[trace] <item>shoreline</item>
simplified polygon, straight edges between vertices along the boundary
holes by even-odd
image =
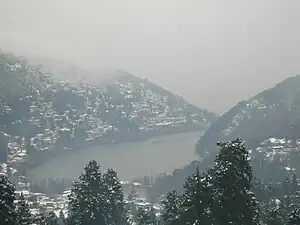
[[[195,160],[199,159],[198,155],[195,152],[195,144],[198,139],[203,133],[203,131],[199,130],[194,132],[178,133],[171,135],[165,135],[137,143],[138,142],[128,142],[125,144],[107,145],[88,147],[82,151],[74,151],[60,157],[53,158],[37,167],[28,170],[28,178],[32,179],[32,181],[40,182],[48,179],[77,179],[88,162],[93,159],[97,161],[104,172],[108,168],[112,168],[117,171],[120,179],[128,181],[146,176],[151,176],[155,177],[165,173],[170,174],[176,169],[181,168]]]
[[[185,127],[169,129],[163,129],[152,132],[138,133],[134,133],[129,136],[132,138],[126,138],[118,136],[119,140],[117,138],[111,139],[105,138],[98,140],[91,141],[84,143],[79,146],[67,147],[74,150],[56,149],[46,152],[41,152],[35,155],[31,155],[27,156],[26,163],[26,169],[33,169],[53,159],[67,155],[73,152],[81,151],[88,147],[98,146],[115,145],[119,145],[127,143],[137,143],[142,142],[153,139],[159,137],[166,136],[170,136],[176,134],[193,133],[198,131],[206,132],[204,131],[208,128],[204,126],[198,127]],[[152,140],[155,141],[157,140]]]

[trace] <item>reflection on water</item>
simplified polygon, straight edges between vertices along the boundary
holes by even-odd
[[[112,168],[117,170],[120,178],[124,180],[130,180],[147,175],[152,175],[154,176],[164,172],[170,173],[175,169],[183,166],[197,158],[194,147],[197,141],[202,134],[199,132],[194,132],[192,133],[178,134],[159,137],[142,142],[132,143],[124,143],[116,145],[94,146],[78,151],[71,152],[67,155],[55,158],[52,160],[29,171],[28,172],[29,177],[35,179],[39,179],[52,176],[55,178],[69,178],[76,179],[83,170],[83,167],[92,159],[97,160],[102,169]]]

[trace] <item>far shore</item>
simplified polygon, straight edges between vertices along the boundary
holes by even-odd
[[[124,137],[116,135],[117,138],[113,139],[105,138],[93,141],[89,141],[79,145],[73,146],[68,147],[64,149],[56,149],[46,152],[42,152],[36,155],[28,156],[26,166],[28,169],[32,169],[44,163],[57,157],[63,156],[75,151],[80,151],[88,147],[97,146],[114,145],[118,145],[126,143],[130,143],[141,142],[146,141],[150,139],[154,139],[158,137],[168,136],[170,135],[184,133],[190,133],[198,131],[204,131],[208,128],[204,127],[199,127],[193,126],[195,127],[188,127],[168,129],[164,129],[158,130],[151,132],[142,132],[129,135]]]

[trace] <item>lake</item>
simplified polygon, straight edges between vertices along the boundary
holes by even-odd
[[[102,170],[106,170],[108,168],[113,168],[119,173],[119,179],[131,181],[132,179],[142,177],[146,175],[151,175],[155,176],[165,172],[170,173],[175,169],[180,168],[192,161],[198,158],[195,152],[195,145],[197,141],[204,132],[193,132],[189,133],[177,134],[162,136],[141,142],[130,142],[118,144],[92,146],[76,151],[70,152],[60,157],[54,158],[39,166],[29,170],[28,173],[29,178],[34,179],[41,179],[53,176],[55,178],[64,178],[77,179],[84,169],[84,166],[91,160],[95,160],[99,163]]]

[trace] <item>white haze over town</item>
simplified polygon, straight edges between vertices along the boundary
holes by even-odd
[[[296,0],[283,1],[279,0],[253,0],[249,1],[231,0],[192,0],[188,1],[166,0],[141,1],[141,0],[112,1],[92,0],[87,1],[79,0],[0,0],[0,48],[5,51],[10,51],[16,54],[34,57],[63,59],[77,64],[85,68],[104,70],[108,68],[126,70],[138,76],[146,78],[182,96],[189,101],[199,106],[218,113],[223,113],[237,102],[248,97],[265,88],[271,87],[280,80],[300,73],[300,34],[299,30],[300,20],[300,2]]]

